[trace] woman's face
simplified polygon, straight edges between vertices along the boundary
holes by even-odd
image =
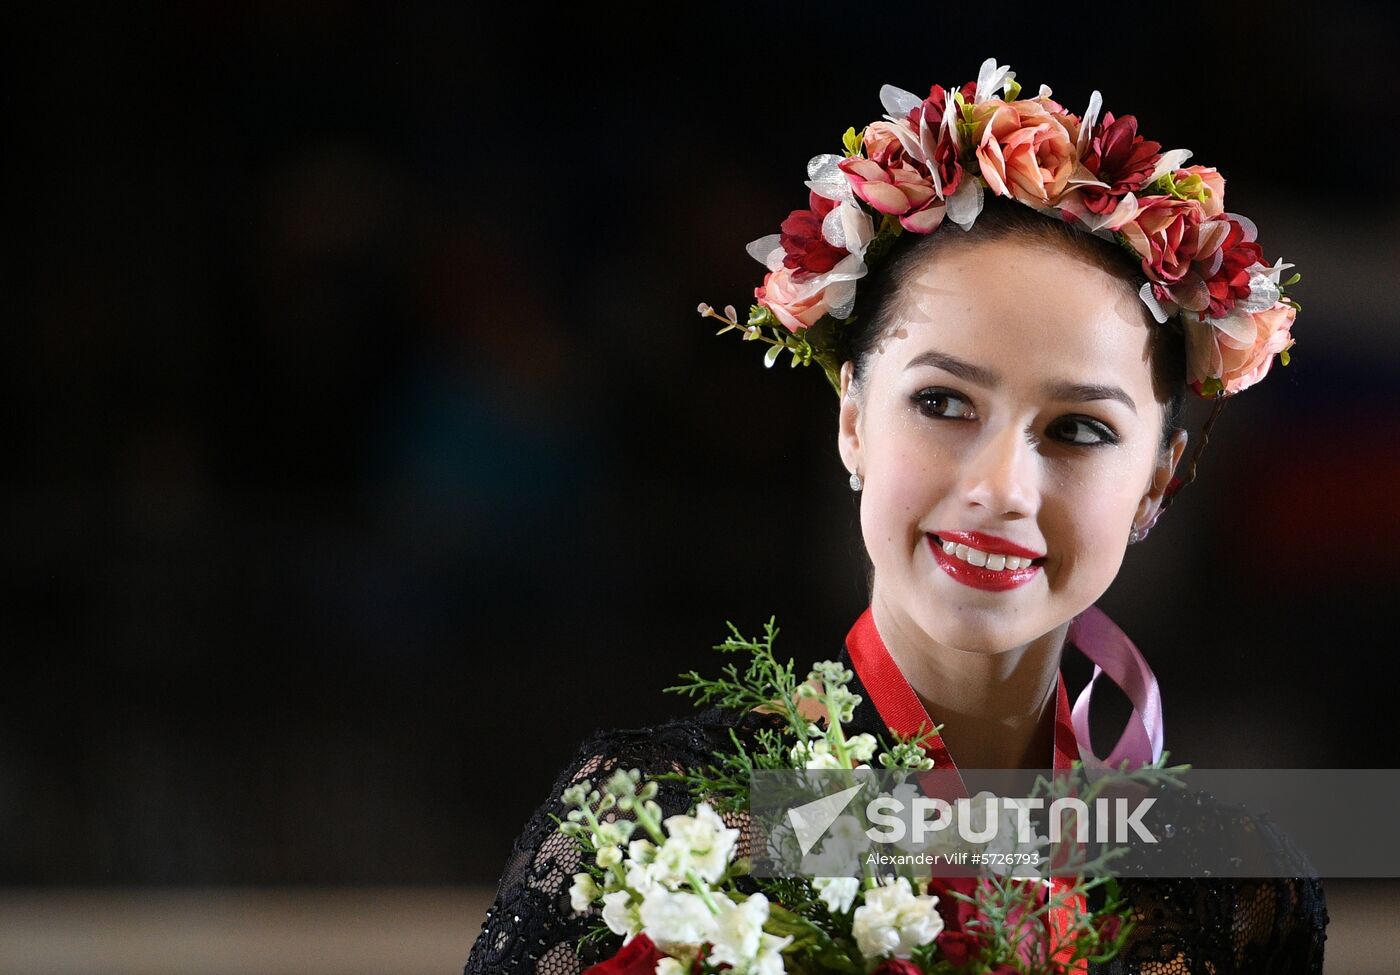
[[[946,647],[994,654],[1029,643],[1087,609],[1106,591],[1120,568],[1130,530],[1153,516],[1186,441],[1179,431],[1165,456],[1159,451],[1163,408],[1155,399],[1148,351],[1149,327],[1139,300],[1121,280],[1063,250],[1015,238],[954,246],[936,254],[908,280],[894,326],[872,355],[865,382],[853,390],[851,362],[844,367],[838,444],[846,467],[862,476],[861,524],[873,567],[875,608],[900,628],[912,627]],[[1035,559],[1018,570],[1008,551]],[[949,542],[968,546],[944,552]]]

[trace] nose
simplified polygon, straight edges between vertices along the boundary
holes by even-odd
[[[988,428],[984,436],[978,438],[973,452],[966,457],[963,480],[965,498],[971,504],[979,506],[999,517],[1033,515],[1040,502],[1039,484],[1041,473],[1038,453],[1032,437],[1017,424],[1007,423],[998,428]]]

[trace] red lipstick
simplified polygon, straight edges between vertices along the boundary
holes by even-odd
[[[951,530],[934,532],[938,538],[981,550],[990,554],[1013,555],[1030,559],[1040,558],[1046,553],[1031,551],[1000,537],[973,531],[958,531]]]
[[[1039,564],[1033,564],[1014,570],[992,570],[978,567],[943,551],[939,538],[962,544],[995,554],[1017,555],[1027,558],[1040,558],[1037,554],[1001,539],[975,533],[951,532],[946,535],[927,535],[929,546],[938,565],[956,581],[971,587],[987,591],[1003,591],[1015,588],[1031,581],[1041,569]]]

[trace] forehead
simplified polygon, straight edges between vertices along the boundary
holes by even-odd
[[[907,277],[895,303],[894,327],[879,349],[884,366],[899,368],[931,348],[993,368],[1011,381],[1026,380],[1038,383],[1048,378],[1118,383],[1134,392],[1150,389],[1149,326],[1139,300],[1126,283],[1086,259],[1064,249],[1013,239],[946,247]]]

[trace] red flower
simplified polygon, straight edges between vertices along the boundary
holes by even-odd
[[[845,250],[833,246],[822,237],[822,221],[835,206],[835,202],[811,193],[809,197],[810,210],[794,210],[781,225],[780,242],[785,252],[784,266],[795,271],[809,271],[815,273],[823,273],[830,270],[848,255]]]
[[[982,938],[974,926],[970,931],[968,923],[980,917],[976,904],[953,895],[959,893],[974,897],[982,881],[975,877],[965,876],[934,877],[930,878],[928,892],[938,897],[937,909],[943,922],[943,929],[935,940],[941,957],[958,967],[964,966],[977,957],[983,947]]]
[[[640,933],[633,938],[612,958],[591,966],[584,971],[581,975],[653,975],[657,962],[667,956],[657,949],[646,933]]]
[[[965,966],[980,953],[982,946],[980,938],[967,932],[958,931],[952,932],[945,930],[936,937],[936,944],[941,957],[956,967]]]
[[[965,932],[967,922],[979,916],[976,904],[954,896],[954,892],[974,897],[981,882],[979,878],[968,876],[935,876],[929,880],[928,893],[938,897],[936,908],[942,918],[944,932]]]
[[[939,135],[932,162],[937,172],[943,196],[945,200],[956,191],[961,181],[964,171],[958,160],[957,150],[946,133],[938,133],[946,108],[947,92],[939,85],[933,85],[928,96],[921,105],[910,110],[906,120],[914,132],[920,132],[920,116],[926,119],[930,130]],[[969,82],[964,88],[964,95],[970,101],[975,91],[975,82]]]
[[[1237,301],[1247,299],[1250,293],[1249,273],[1247,269],[1255,263],[1264,263],[1263,251],[1257,242],[1243,241],[1244,231],[1238,222],[1229,219],[1230,230],[1221,246],[1222,260],[1220,269],[1206,282],[1210,297],[1208,311],[1210,317],[1223,318]]]
[[[1161,143],[1143,139],[1137,132],[1137,119],[1132,115],[1115,119],[1111,112],[1106,112],[1092,134],[1085,155],[1080,162],[1101,181],[1109,184],[1109,188],[1083,187],[1082,200],[1089,210],[1100,214],[1113,210],[1118,199],[1141,188],[1160,158]]]
[[[910,961],[902,959],[888,959],[882,963],[873,971],[871,975],[922,975],[921,969]]]

